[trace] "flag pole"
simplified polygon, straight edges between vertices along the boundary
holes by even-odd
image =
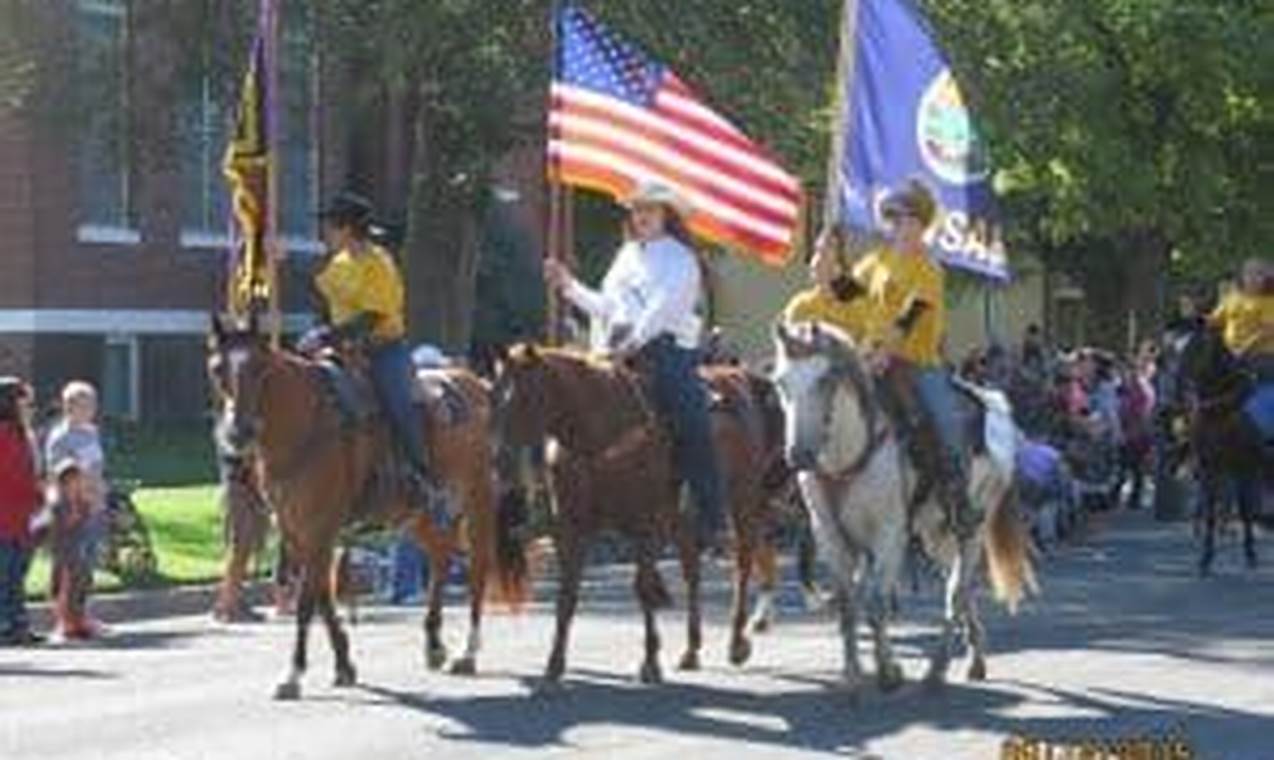
[[[545,123],[546,133],[545,138],[546,175],[548,179],[548,227],[546,237],[546,261],[557,263],[561,261],[560,254],[562,239],[563,187],[554,165],[554,158],[548,154],[548,145],[553,136],[547,120],[552,109],[552,85],[557,81],[559,69],[559,58],[558,23],[560,15],[560,0],[550,2],[549,37],[551,63],[549,93],[546,102]],[[545,339],[549,345],[558,345],[560,338],[559,330],[561,306],[558,290],[546,282],[546,320]]]
[[[261,12],[265,14],[266,23],[265,59],[267,90],[265,108],[267,115],[267,141],[266,152],[268,164],[267,175],[268,179],[266,231],[267,271],[269,299],[271,342],[276,351],[280,346],[282,326],[280,286],[280,263],[285,253],[280,246],[278,201],[280,194],[278,157],[279,113],[278,84],[278,58],[280,23],[277,0],[262,0]]]
[[[843,207],[840,196],[840,179],[848,138],[848,131],[852,123],[850,111],[852,100],[849,96],[848,89],[854,81],[857,43],[857,29],[859,0],[845,0],[842,11],[837,69],[838,77],[835,89],[836,105],[836,115],[832,135],[832,145],[826,170],[823,217],[825,226],[842,224]]]

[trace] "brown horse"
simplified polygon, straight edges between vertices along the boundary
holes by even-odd
[[[432,670],[441,667],[447,656],[440,634],[442,589],[449,561],[467,542],[470,562],[470,630],[465,654],[451,665],[454,673],[473,673],[480,644],[481,615],[488,586],[512,604],[526,597],[526,566],[511,525],[498,514],[493,502],[488,387],[466,370],[440,370],[450,384],[462,392],[469,414],[448,421],[441,403],[430,403],[427,445],[432,464],[464,517],[445,533],[438,531],[427,515],[409,501],[396,478],[386,476],[384,464],[392,459],[392,441],[384,424],[349,424],[326,392],[321,368],[313,361],[271,348],[254,324],[227,326],[215,318],[209,360],[211,376],[225,398],[225,444],[233,451],[253,450],[260,459],[264,491],[276,514],[285,547],[300,575],[296,637],[291,669],[274,694],[279,699],[299,698],[300,678],[307,666],[307,633],[316,608],[325,623],[336,660],[336,686],[348,686],[357,681],[346,636],[334,607],[331,582],[334,549],[343,529],[355,522],[408,527],[432,559],[425,626],[427,663]]]
[[[495,390],[499,436],[506,446],[527,447],[551,439],[548,461],[554,505],[554,539],[560,571],[555,638],[545,674],[549,685],[558,682],[565,671],[567,642],[588,547],[599,530],[612,527],[634,541],[638,568],[635,589],[646,622],[645,657],[639,673],[641,681],[654,684],[662,680],[654,612],[670,600],[655,563],[662,548],[671,540],[677,546],[687,589],[688,643],[679,668],[698,669],[701,649],[700,569],[691,526],[678,507],[681,479],[673,464],[671,442],[648,401],[640,376],[629,368],[571,350],[516,346],[501,364]],[[755,563],[754,550],[765,534],[767,502],[763,487],[764,430],[744,371],[733,367],[704,371],[716,397],[713,430],[735,534],[735,571],[729,660],[741,666],[752,654],[746,632],[747,585]]]
[[[270,525],[269,507],[259,486],[259,473],[255,457],[226,458],[222,463],[220,499],[223,513],[223,534],[226,547],[223,577],[219,586],[212,613],[215,620],[226,623],[255,622],[263,619],[243,597],[243,588],[252,558],[260,554],[264,548]]]

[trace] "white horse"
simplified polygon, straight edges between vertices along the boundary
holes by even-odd
[[[962,541],[948,528],[945,511],[933,496],[912,507],[918,476],[890,428],[872,381],[851,339],[831,327],[807,323],[793,328],[776,326],[777,363],[773,372],[784,410],[786,455],[799,472],[800,487],[810,513],[821,555],[832,571],[844,650],[844,685],[853,693],[862,686],[863,675],[857,654],[856,631],[859,609],[864,607],[873,633],[878,685],[885,692],[899,687],[905,679],[891,647],[887,627],[907,548],[913,534],[919,538],[925,553],[946,570],[945,614],[939,644],[932,654],[926,680],[931,686],[944,683],[959,626],[964,628],[973,655],[967,674],[970,680],[986,679],[986,634],[977,610],[974,588],[984,549],[994,595],[1012,611],[1035,580],[1029,557],[1029,540],[1017,517],[1012,487],[1016,431],[1007,402],[1000,393],[967,386],[971,406],[976,398],[985,412],[987,446],[970,453],[970,497],[975,505],[986,505],[986,513],[973,538]]]

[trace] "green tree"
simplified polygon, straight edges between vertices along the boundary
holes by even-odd
[[[1270,215],[1272,90],[1270,72],[1273,5],[1257,2],[1214,3],[1209,0],[1090,0],[1079,4],[1043,0],[927,0],[923,3],[950,53],[979,118],[1000,173],[1000,188],[1014,244],[1044,252],[1050,264],[1076,276],[1087,287],[1091,311],[1107,318],[1107,339],[1111,340],[1128,301],[1144,319],[1155,317],[1161,275],[1213,275],[1244,256],[1260,253],[1274,231]]]

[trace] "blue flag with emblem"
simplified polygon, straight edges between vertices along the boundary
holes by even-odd
[[[843,104],[842,128],[834,154],[833,200],[843,222],[868,232],[881,229],[880,203],[887,192],[911,177],[920,177],[934,190],[941,208],[928,240],[933,251],[944,264],[995,279],[1008,279],[1009,273],[990,185],[991,167],[955,79],[920,10],[909,0],[847,0],[841,80]]]

